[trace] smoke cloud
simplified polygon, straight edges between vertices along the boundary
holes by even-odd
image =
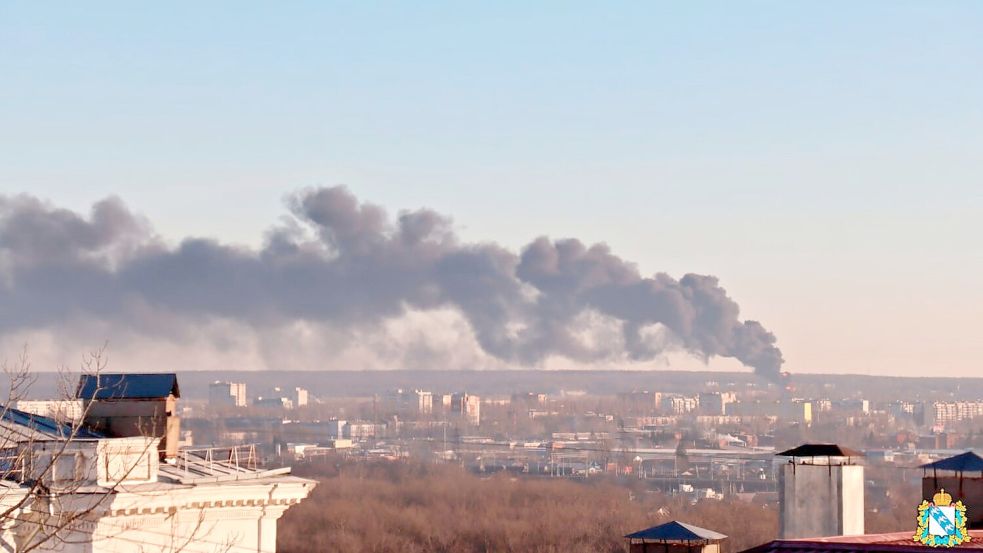
[[[683,351],[704,359],[732,357],[769,379],[777,378],[783,359],[772,334],[756,321],[741,320],[738,306],[712,276],[688,274],[677,280],[664,273],[645,276],[602,244],[586,245],[575,239],[537,238],[517,253],[491,243],[464,243],[457,237],[448,218],[430,210],[402,211],[392,218],[381,207],[360,201],[344,187],[308,189],[288,197],[285,221],[269,230],[262,248],[237,247],[209,239],[190,238],[170,247],[155,234],[151,224],[114,197],[98,202],[87,215],[61,209],[30,196],[0,197],[0,336],[21,336],[47,329],[116,333],[102,338],[114,341],[133,339],[187,343],[206,337],[228,351],[240,347],[237,336],[246,331],[264,337],[263,353],[313,347],[331,350],[352,339],[382,349],[394,347],[371,339],[374,330],[390,328],[397,319],[411,317],[400,333],[440,335],[443,324],[469,338],[407,341],[401,359],[419,354],[418,364],[443,363],[454,348],[471,347],[507,366],[538,366],[547,359],[557,357],[588,364],[651,360],[670,352]],[[467,363],[469,358],[457,355],[454,363]]]

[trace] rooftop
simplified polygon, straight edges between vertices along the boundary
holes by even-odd
[[[677,521],[671,521],[666,523],[626,535],[625,538],[632,540],[651,541],[668,543],[673,542],[698,542],[719,541],[727,538],[727,536],[710,530]]]
[[[921,466],[924,469],[943,470],[960,472],[977,471],[983,472],[983,458],[970,450],[961,454],[948,458],[929,463]]]
[[[64,423],[49,417],[34,414],[0,405],[0,420],[30,431],[30,435],[25,434],[25,437],[47,439],[62,439],[71,437],[75,439],[98,439],[105,437],[101,434],[79,427],[74,427],[70,424]]]
[[[805,553],[825,551],[875,553],[879,552],[898,553],[923,553],[931,548],[913,541],[913,531],[851,536],[842,536],[787,540],[777,540],[746,550],[741,553]],[[971,541],[955,547],[965,549],[983,549],[983,530],[970,530]]]
[[[165,398],[169,396],[180,397],[180,392],[175,373],[151,373],[139,374],[109,373],[111,374],[81,375],[76,393],[76,399],[156,399]]]

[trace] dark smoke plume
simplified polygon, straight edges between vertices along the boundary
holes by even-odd
[[[393,219],[375,205],[359,202],[345,187],[305,190],[288,199],[288,221],[270,230],[264,246],[258,250],[225,245],[209,239],[190,238],[171,248],[157,238],[148,222],[132,213],[115,197],[95,204],[87,216],[55,207],[30,196],[0,197],[0,335],[18,329],[42,328],[72,316],[117,321],[152,332],[136,304],[197,320],[232,319],[258,328],[300,320],[367,328],[412,310],[455,309],[466,318],[482,350],[513,365],[534,365],[555,354],[575,361],[648,360],[666,352],[682,350],[706,359],[714,356],[733,357],[769,379],[777,379],[783,359],[772,334],[756,321],[740,321],[738,306],[712,276],[688,274],[677,280],[662,272],[647,278],[601,243],[588,246],[575,239],[537,238],[518,254],[493,244],[459,242],[448,218],[427,209],[402,212]],[[584,335],[597,326],[614,329],[604,341]]]

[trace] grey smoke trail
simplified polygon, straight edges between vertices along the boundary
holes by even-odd
[[[288,199],[289,221],[270,230],[262,249],[232,247],[207,239],[190,238],[170,248],[157,239],[150,225],[114,197],[95,204],[87,216],[54,207],[30,196],[0,197],[0,334],[16,329],[43,328],[66,317],[82,315],[101,320],[124,320],[135,317],[133,305],[146,305],[192,318],[231,318],[259,328],[296,320],[323,321],[344,325],[372,326],[410,310],[453,308],[463,313],[484,352],[513,364],[530,365],[554,355],[588,363],[616,359],[648,360],[667,351],[683,350],[704,358],[718,356],[735,358],[767,378],[776,379],[783,361],[773,335],[755,321],[740,321],[738,306],[712,276],[688,274],[677,280],[663,273],[646,278],[602,244],[587,247],[576,239],[535,239],[518,254],[493,244],[460,242],[446,217],[426,209],[403,212],[393,219],[377,206],[359,202],[346,188],[338,187],[304,190]],[[583,329],[598,322],[615,325],[619,340],[601,342],[583,339]]]

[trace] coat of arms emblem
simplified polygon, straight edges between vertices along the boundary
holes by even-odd
[[[970,537],[966,526],[966,508],[961,501],[953,502],[951,495],[941,489],[933,497],[932,502],[925,500],[918,506],[918,527],[914,536],[914,541],[933,547],[952,547],[970,541]]]

